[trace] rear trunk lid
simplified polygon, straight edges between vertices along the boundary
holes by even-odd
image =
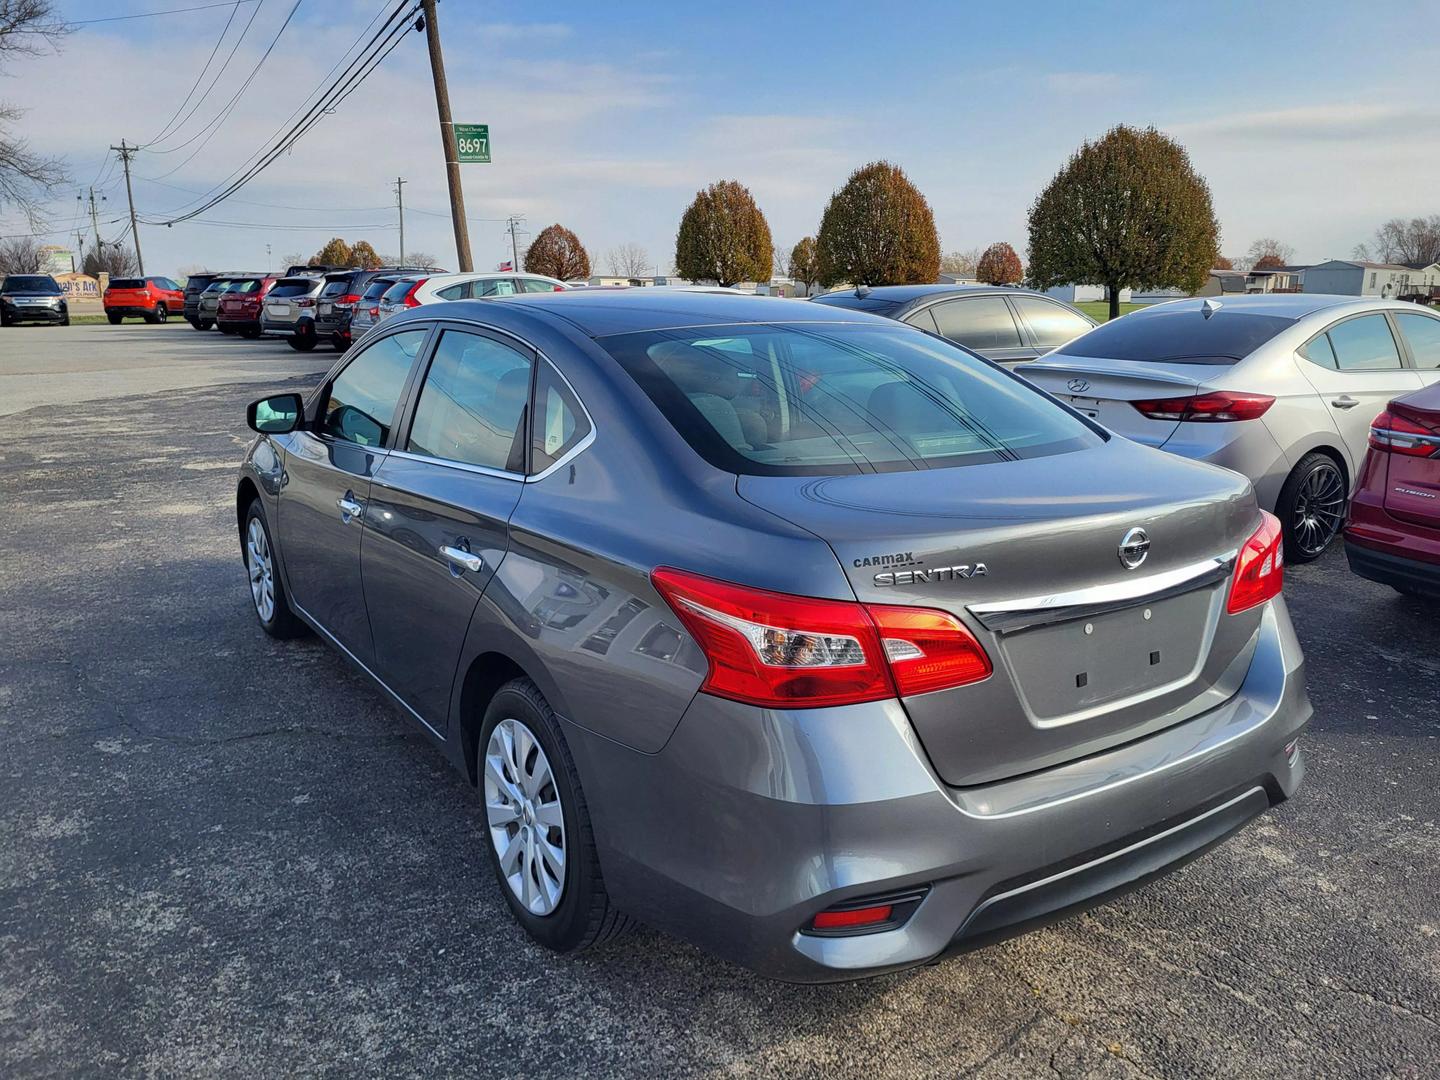
[[[1261,608],[1230,617],[1225,612],[1232,556],[1259,525],[1255,500],[1244,477],[1112,439],[1102,447],[1073,454],[951,469],[823,477],[739,477],[740,495],[827,540],[862,602],[941,608],[964,620],[984,646],[996,669],[985,682],[906,698],[903,703],[938,774],[955,787],[982,784],[1083,757],[1189,719],[1233,696],[1248,668]],[[1138,526],[1151,543],[1145,562],[1132,571],[1120,561],[1121,540]]]
[[[1144,445],[1160,447],[1176,432],[1179,420],[1152,420],[1137,410],[1131,402],[1193,396],[1213,380],[1223,380],[1229,369],[1228,365],[1171,364],[1054,354],[1015,368],[1017,374],[1110,429]]]
[[[1387,512],[1394,518],[1440,531],[1440,457],[1427,457],[1388,452],[1388,472],[1385,486],[1384,505]],[[1440,388],[1432,388],[1421,393],[1389,403],[1388,412],[1440,436]]]

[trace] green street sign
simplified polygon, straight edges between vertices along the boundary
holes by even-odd
[[[490,143],[488,124],[463,124],[455,123],[454,127],[459,163],[491,163]]]

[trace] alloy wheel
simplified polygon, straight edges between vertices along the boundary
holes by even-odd
[[[1318,464],[1303,480],[1295,499],[1291,531],[1303,555],[1309,558],[1317,557],[1331,542],[1343,523],[1345,504],[1344,482],[1338,467],[1331,463]]]
[[[275,611],[273,564],[266,534],[259,518],[252,518],[247,529],[246,557],[252,592],[252,598],[258,615],[263,622],[270,623]]]
[[[484,796],[489,836],[506,883],[519,903],[533,915],[546,916],[555,911],[563,895],[568,848],[560,795],[548,758],[533,732],[519,719],[505,718],[495,725],[487,742],[484,763]]]

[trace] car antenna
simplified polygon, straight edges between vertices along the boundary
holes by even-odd
[[[865,284],[859,284],[855,290],[855,296],[862,299],[866,297],[870,294],[871,290],[869,286]]]
[[[1203,318],[1207,320],[1211,318],[1214,313],[1221,309],[1223,305],[1219,300],[1207,299],[1203,301],[1202,308]]]

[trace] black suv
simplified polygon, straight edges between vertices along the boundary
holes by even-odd
[[[210,272],[192,274],[187,277],[184,289],[184,304],[183,311],[185,319],[197,330],[209,330],[213,324],[212,319],[201,319],[200,297],[207,287],[224,274]]]
[[[59,283],[51,275],[31,274],[9,274],[0,285],[0,325],[9,326],[22,321],[42,321],[68,326],[70,322],[67,300]]]
[[[386,266],[369,269],[350,269],[334,271],[326,274],[326,282],[318,297],[315,327],[318,338],[322,340],[329,339],[337,351],[347,350],[351,342],[350,324],[354,309],[373,278],[382,275],[413,272],[444,273],[444,269],[427,266]]]

